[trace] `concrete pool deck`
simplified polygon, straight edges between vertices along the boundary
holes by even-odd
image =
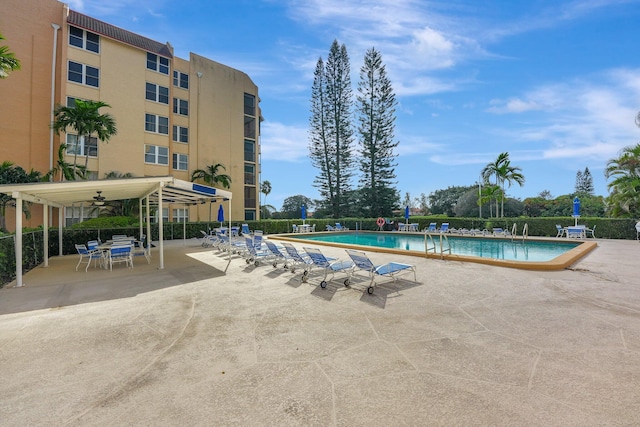
[[[421,425],[514,425],[549,426],[640,425],[640,282],[637,241],[597,240],[598,248],[566,270],[552,272],[520,270],[470,263],[368,253],[374,262],[397,261],[417,264],[418,280],[379,285],[371,296],[360,282],[346,289],[338,279],[322,290],[314,273],[306,284],[297,275],[269,266],[251,267],[234,258],[225,276],[220,270],[227,261],[195,240],[166,242],[165,270],[157,270],[157,253],[150,264],[136,258],[134,270],[120,266],[112,272],[90,268],[88,272],[74,272],[77,256],[53,257],[48,268],[37,268],[24,275],[25,287],[0,289],[0,413],[2,426],[47,425],[307,425],[350,426]],[[323,253],[346,259],[343,249],[322,247]]]

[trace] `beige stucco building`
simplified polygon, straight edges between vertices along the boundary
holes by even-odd
[[[5,0],[0,18],[0,32],[6,38],[4,42],[21,62],[21,70],[12,73],[0,83],[0,161],[8,160],[28,171],[32,169],[46,173],[56,165],[60,143],[68,144],[65,161],[74,163],[73,150],[77,150],[77,164],[87,164],[90,179],[102,179],[110,171],[137,176],[171,176],[189,181],[193,170],[220,163],[232,180],[232,221],[259,219],[260,125],[261,113],[259,105],[258,88],[247,74],[193,53],[186,59],[175,57],[170,43],[157,42],[69,9],[67,5],[56,0]],[[79,143],[72,133],[56,135],[50,128],[55,104],[70,105],[77,99],[107,102],[111,108],[103,108],[99,112],[112,114],[116,121],[118,133],[107,142],[92,140]],[[169,206],[163,214],[166,221],[209,220],[210,206]],[[24,220],[27,226],[41,224],[41,212],[34,208],[32,220]],[[67,209],[67,221],[79,215]],[[9,229],[12,215],[7,213]]]

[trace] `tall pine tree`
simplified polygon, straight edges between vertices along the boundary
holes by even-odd
[[[358,85],[357,108],[359,124],[358,128],[361,150],[360,168],[361,200],[363,213],[371,217],[383,217],[392,215],[392,210],[397,207],[399,196],[394,186],[395,182],[395,161],[396,155],[393,151],[398,144],[394,139],[395,121],[395,109],[397,102],[380,53],[374,47],[366,51],[363,65],[360,70],[360,79]]]
[[[345,44],[341,46],[334,40],[325,64],[320,57],[316,66],[312,91],[310,127],[310,157],[313,165],[320,170],[313,184],[318,188],[322,198],[321,204],[335,219],[348,213],[349,203],[348,197],[351,193],[351,179],[353,175],[353,130],[351,122],[352,95],[349,60]]]
[[[593,195],[594,193],[593,178],[587,166],[584,171],[578,171],[576,175],[576,180],[575,193],[578,195]]]

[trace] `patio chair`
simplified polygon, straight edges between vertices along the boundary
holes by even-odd
[[[150,263],[150,247],[145,247],[146,239],[146,235],[143,234],[140,241],[136,241],[134,244],[134,250],[132,255],[135,256],[144,256],[148,263],[149,265]]]
[[[336,229],[332,226],[328,224],[326,226],[326,231],[335,231]]]
[[[86,246],[89,251],[93,251],[98,250],[98,246],[101,244],[96,240],[90,240],[92,241],[88,241]]]
[[[595,238],[595,234],[596,226],[598,225],[594,225],[593,228],[585,228],[585,237],[588,237]]]
[[[107,259],[109,266],[110,270],[112,270],[113,264],[120,263],[124,263],[128,267],[133,268],[133,262],[132,253],[133,245],[114,245],[109,250]]]
[[[585,231],[585,227],[581,227],[569,226],[567,229],[566,234],[567,238],[577,238],[581,239],[585,237],[586,233]]]
[[[297,233],[299,232],[298,227],[298,225],[296,224],[292,224],[292,231],[293,233]]]
[[[556,224],[557,235],[556,236],[557,238],[562,237],[564,237],[566,234],[566,229],[561,226],[562,225]]]
[[[439,230],[440,233],[448,233],[449,231],[449,223],[442,223],[442,224]]]
[[[308,272],[313,263],[309,257],[306,253],[299,253],[295,247],[290,243],[286,242],[282,242],[282,244],[290,258],[289,270],[293,273],[295,273],[295,270],[299,267],[304,267],[303,277],[308,275]]]
[[[345,286],[349,286],[351,274],[355,265],[352,261],[342,261],[331,258],[327,258],[319,249],[315,248],[304,247],[303,248],[310,258],[314,266],[323,269],[324,275],[320,283],[320,288],[326,288],[327,284],[327,277],[330,272],[332,277],[328,280],[332,280],[336,273],[341,272],[347,272],[347,277],[343,282]],[[303,282],[307,282],[308,276],[303,276]]]
[[[430,226],[426,228],[425,227],[424,232],[431,233],[435,233],[437,230],[437,224],[434,222],[433,222],[428,225]]]
[[[365,253],[360,251],[346,249],[346,251],[355,264],[355,268],[360,270],[365,271],[369,274],[370,281],[367,290],[368,294],[373,294],[376,276],[391,277],[395,283],[397,280],[397,276],[404,273],[413,272],[414,276],[414,281],[416,281],[416,269],[415,265],[392,262],[380,265],[374,265]]]
[[[256,244],[254,240],[249,237],[245,237],[245,242],[247,250],[245,260],[247,264],[254,264],[257,268],[262,260],[268,262],[271,260],[275,259],[275,255],[270,251],[264,251],[260,249],[256,249]]]
[[[344,227],[339,223],[335,223],[335,230],[338,231],[348,231],[349,229],[350,228]]]
[[[241,233],[243,236],[248,235],[252,234],[251,233],[250,228],[249,230],[249,225],[245,223],[244,223],[242,224],[241,225]]]
[[[103,264],[103,256],[101,251],[97,249],[89,250],[86,245],[82,244],[76,244],[75,247],[77,251],[80,256],[80,258],[76,267],[76,271],[78,271],[78,268],[82,262],[87,264],[85,271],[86,273],[91,262],[94,261],[94,269],[97,265],[99,260],[101,267]]]
[[[267,248],[275,257],[275,258],[272,264],[274,268],[277,267],[278,262],[283,262],[283,268],[288,269],[289,267],[288,262],[294,260],[285,252],[281,251],[279,247],[274,243],[266,239],[264,242],[266,244]]]

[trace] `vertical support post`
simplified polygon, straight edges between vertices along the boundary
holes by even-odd
[[[49,257],[49,229],[48,224],[49,220],[48,216],[49,212],[49,206],[45,203],[42,208],[43,210],[43,255],[44,267],[48,267],[49,265],[48,261]]]
[[[59,230],[58,240],[59,250],[59,256],[63,256],[63,231],[64,213],[64,209],[65,208],[61,207],[58,210],[58,216],[59,216],[58,220],[59,224],[58,228]]]
[[[23,242],[22,227],[23,229],[22,220],[22,213],[23,201],[19,194],[16,198],[16,205],[15,209],[16,215],[15,222],[16,226],[15,245],[16,271],[16,287],[22,287],[23,285],[22,265],[23,261],[23,254],[22,250]]]
[[[162,194],[162,190],[163,184],[162,186],[162,182],[158,189],[158,213],[159,235],[159,268],[160,270],[164,269],[164,263],[163,242],[164,238],[163,229],[163,211]]]

